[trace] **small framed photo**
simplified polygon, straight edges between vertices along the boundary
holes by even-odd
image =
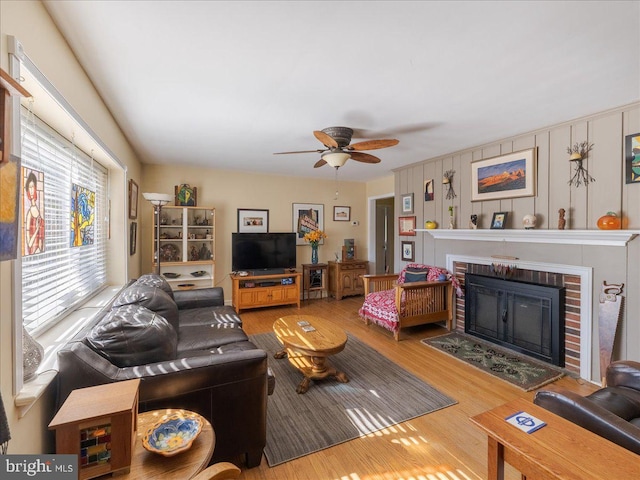
[[[402,213],[404,214],[409,213],[413,213],[413,197],[414,197],[413,193],[409,193],[411,194],[405,194],[401,196],[402,204]]]
[[[491,223],[491,229],[505,229],[506,224],[507,220],[508,212],[494,212],[493,215]]]
[[[137,219],[138,199],[138,186],[136,182],[131,179],[129,181],[128,193],[129,201],[129,219]]]
[[[416,226],[416,216],[400,216],[399,219],[399,235],[411,236],[415,236],[416,234],[415,230]]]
[[[268,233],[269,221],[269,210],[263,209],[237,209],[237,233]]]
[[[348,206],[334,206],[333,209],[333,220],[336,221],[350,221],[350,209],[352,209]]]
[[[402,260],[405,261],[414,261],[414,250],[415,242],[411,241],[402,241],[401,244]]]

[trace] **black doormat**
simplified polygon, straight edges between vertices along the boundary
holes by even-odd
[[[426,345],[442,351],[479,369],[521,388],[526,391],[534,390],[560,378],[565,374],[560,370],[552,366],[535,360],[505,348],[500,347],[472,336],[455,332],[440,336],[424,339],[420,341]]]

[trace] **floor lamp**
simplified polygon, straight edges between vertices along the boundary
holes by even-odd
[[[162,207],[170,202],[174,200],[174,195],[158,193],[143,193],[144,198],[152,204],[154,208],[155,221],[156,227],[156,274],[160,275],[160,217]]]

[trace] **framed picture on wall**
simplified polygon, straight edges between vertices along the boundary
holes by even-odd
[[[134,255],[136,253],[137,241],[137,222],[131,222],[130,227],[130,255]]]
[[[131,179],[129,181],[128,197],[129,199],[129,219],[137,219],[138,199],[138,186],[136,182]]]
[[[415,230],[416,226],[416,216],[400,216],[398,226],[399,235],[411,236],[415,236],[416,234]]]
[[[414,252],[415,242],[411,241],[402,241],[401,244],[401,249],[402,255],[401,259],[404,261],[414,261]]]
[[[413,213],[413,193],[409,193],[411,194],[405,194],[401,196],[402,208],[402,213],[405,214],[409,213],[407,214]]]
[[[269,229],[269,210],[263,209],[237,209],[237,232],[242,233],[268,233]]]
[[[520,151],[474,162],[471,165],[472,201],[479,201],[532,196],[536,195],[537,176],[536,167],[536,148]]]
[[[308,232],[315,230],[320,230],[324,231],[324,204],[293,203],[292,226],[293,231],[296,232],[296,245],[303,245],[307,244],[304,240],[304,235]],[[324,239],[321,239],[319,243],[324,245]]]
[[[634,184],[632,183],[640,184],[640,133],[630,135],[625,136],[625,174],[626,184]]]
[[[350,221],[350,210],[351,208],[347,206],[334,206],[333,209],[333,220],[336,221]]]

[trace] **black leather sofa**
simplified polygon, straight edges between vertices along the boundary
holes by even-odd
[[[555,391],[542,390],[537,392],[534,398],[534,403],[619,445],[640,455],[640,363],[631,361],[617,361],[610,364],[606,372],[606,387],[584,397],[572,392],[563,390]]]
[[[221,287],[174,292],[161,276],[151,274],[142,276],[122,289],[111,304],[106,307],[58,353],[59,370],[57,403],[58,409],[73,389],[136,378],[140,378],[139,411],[169,408],[187,409],[199,413],[211,422],[217,435],[213,461],[241,461],[243,457],[248,467],[259,466],[266,441],[266,421],[267,395],[273,391],[274,379],[267,365],[267,354],[250,342],[242,327],[242,321],[232,308],[224,305],[223,291]]]

